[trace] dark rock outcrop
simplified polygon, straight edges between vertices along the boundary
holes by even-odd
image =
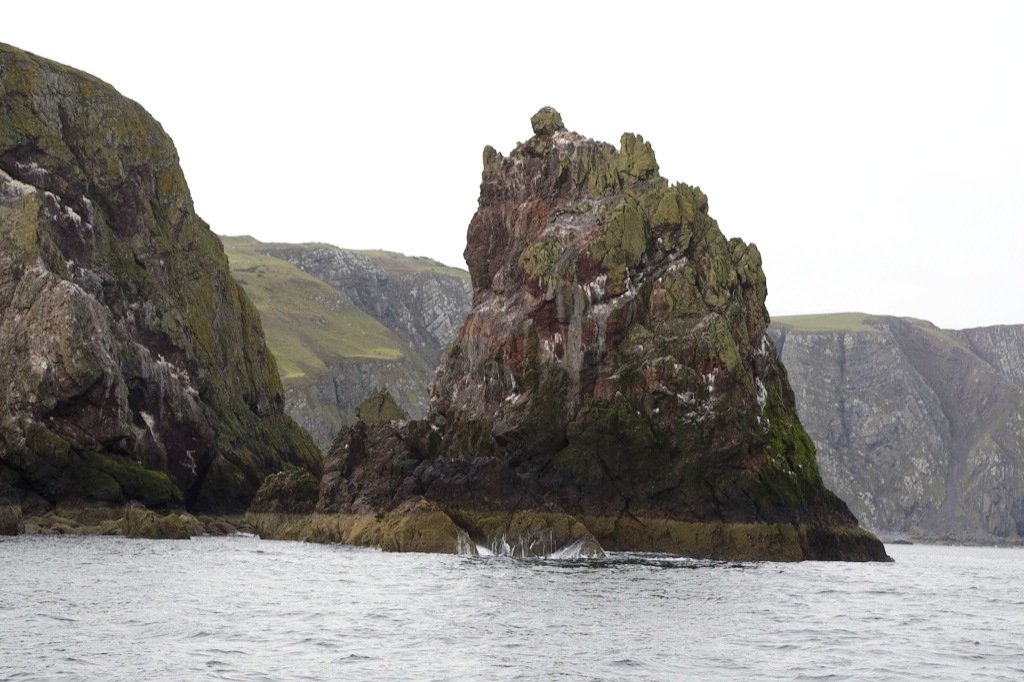
[[[6,500],[0,500],[0,535],[17,535],[24,531],[21,506],[15,502]]]
[[[289,466],[283,470],[267,477],[257,493],[250,507],[249,512],[262,513],[306,514],[314,511],[318,498],[318,480],[306,470]]]
[[[641,137],[625,133],[618,149],[565,130],[556,111],[544,109],[532,119],[536,135],[505,157],[486,147],[479,208],[469,226],[466,256],[473,283],[473,306],[455,341],[443,355],[426,420],[356,425],[339,433],[326,462],[317,512],[343,519],[331,527],[336,539],[394,545],[379,519],[414,507],[422,512],[408,521],[426,538],[443,522],[446,551],[479,544],[521,555],[546,554],[572,547],[584,555],[607,549],[662,551],[710,557],[760,559],[885,559],[884,549],[821,482],[813,445],[798,421],[786,374],[767,335],[766,288],[758,250],[737,239],[727,240],[707,213],[707,198],[699,189],[661,179],[652,148]]]
[[[867,528],[895,537],[966,542],[1019,542],[1024,535],[1024,325],[948,331],[919,320],[858,314],[780,318],[771,327],[795,391],[800,417],[817,446],[823,480],[845,500]]]
[[[61,501],[137,502],[219,512],[245,509],[265,476],[289,462],[318,473],[321,459],[309,438],[283,412],[283,391],[273,358],[267,349],[256,310],[231,277],[220,241],[196,215],[171,139],[143,109],[97,78],[0,44],[0,462],[0,487],[15,491],[23,504],[43,508]]]

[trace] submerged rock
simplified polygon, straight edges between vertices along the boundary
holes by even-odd
[[[219,512],[245,509],[265,476],[291,463],[319,474],[320,462],[316,447],[282,411],[283,392],[274,361],[265,344],[258,314],[231,276],[221,243],[196,213],[171,139],[143,109],[97,78],[0,44],[0,482],[18,491],[23,499],[43,499],[49,505],[68,500],[172,506]]]
[[[317,511],[351,517],[390,514],[420,500],[448,516],[457,528],[448,534],[448,551],[457,551],[459,531],[486,548],[521,537],[516,554],[551,553],[581,540],[607,549],[673,552],[708,557],[756,559],[886,559],[882,544],[859,527],[844,503],[822,485],[812,444],[796,416],[792,391],[766,331],[765,280],[757,247],[724,237],[707,212],[707,197],[697,188],[661,179],[652,147],[639,136],[624,133],[618,149],[565,130],[556,111],[543,109],[533,120],[536,136],[518,146],[507,158],[487,147],[478,210],[470,223],[465,254],[474,287],[473,308],[439,367],[426,420],[357,425],[340,433],[328,456]]]

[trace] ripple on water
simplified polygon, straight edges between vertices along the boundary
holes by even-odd
[[[777,564],[701,561],[654,554],[614,554],[594,560],[398,555],[345,547],[262,541],[252,537],[204,538],[186,542],[24,536],[0,541],[0,679],[334,679],[737,679],[943,679],[1010,680],[1024,676],[1022,550],[893,546],[894,564]]]

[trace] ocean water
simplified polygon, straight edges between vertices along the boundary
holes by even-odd
[[[186,541],[152,541],[115,538],[26,536],[0,539],[0,680],[554,680],[1022,680],[1024,671],[1024,549],[889,546],[894,564],[803,563],[799,564],[707,562],[653,555],[619,554],[604,560],[558,561],[387,553],[351,547],[264,541],[250,537],[198,538]]]

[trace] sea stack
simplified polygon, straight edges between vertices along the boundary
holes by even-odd
[[[617,149],[566,129],[558,112],[546,106],[531,119],[535,135],[505,156],[487,146],[478,209],[469,226],[465,255],[473,281],[473,308],[441,361],[426,420],[360,423],[340,433],[327,458],[318,506],[320,529],[311,535],[413,551],[472,551],[478,547],[521,556],[558,554],[595,555],[605,550],[653,551],[722,559],[800,560],[805,559],[886,560],[883,544],[858,526],[845,504],[822,485],[813,445],[798,419],[786,373],[767,334],[766,284],[757,247],[722,235],[699,188],[662,179],[651,145],[638,135],[624,134]]]
[[[19,509],[0,513],[9,528],[20,524],[19,510],[44,511],[57,504],[140,502],[153,507],[180,507],[209,512],[244,511],[265,477],[289,464],[319,474],[321,458],[311,440],[282,411],[283,393],[274,359],[267,350],[256,310],[231,277],[221,243],[195,212],[173,143],[151,115],[98,78],[0,44],[0,497]]]

